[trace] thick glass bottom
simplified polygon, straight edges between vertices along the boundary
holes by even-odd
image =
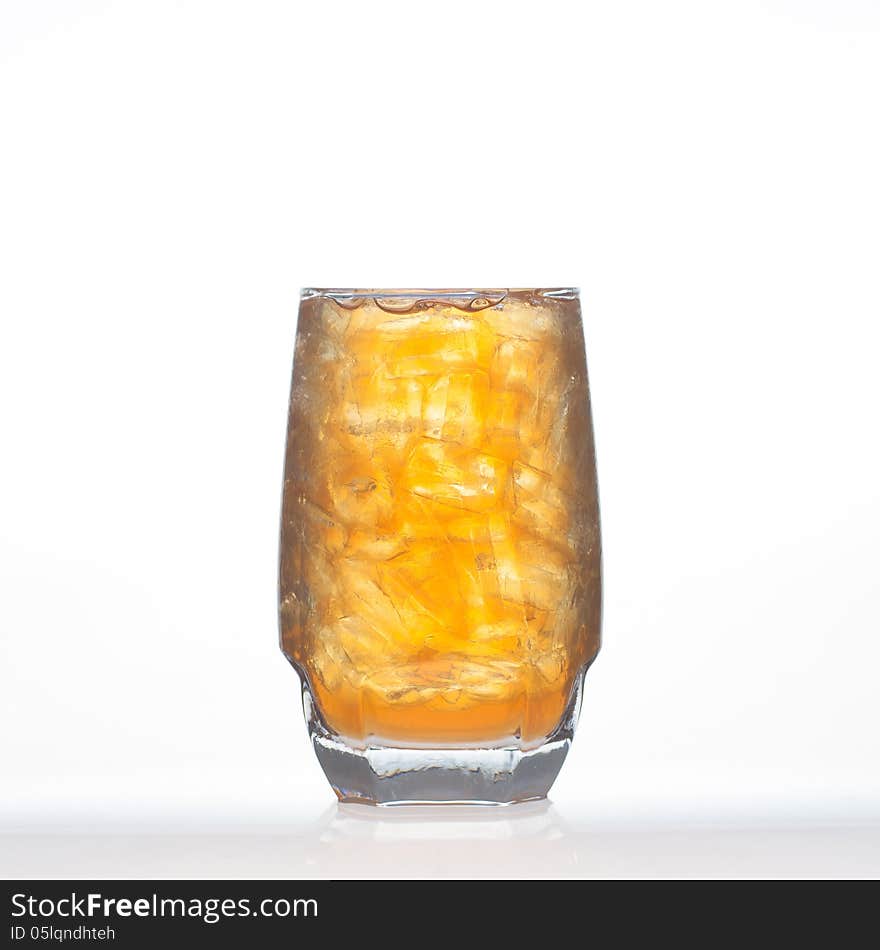
[[[337,797],[344,802],[379,805],[446,804],[487,804],[502,805],[545,798],[562,767],[570,746],[581,703],[583,678],[582,674],[578,679],[569,704],[557,729],[540,744],[524,749],[511,746],[479,748],[421,748],[368,745],[359,748],[329,731],[320,720],[307,684],[303,684],[303,706],[316,756]]]

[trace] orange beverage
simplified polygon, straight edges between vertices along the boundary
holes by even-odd
[[[599,644],[600,552],[595,468],[582,325],[577,295],[566,291],[516,290],[455,292],[395,291],[306,292],[302,301],[294,362],[283,501],[280,584],[282,647],[303,677],[322,727],[355,747],[374,745],[427,748],[538,745],[558,727]]]

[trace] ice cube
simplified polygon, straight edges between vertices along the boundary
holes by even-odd
[[[488,365],[495,343],[494,335],[479,317],[443,310],[425,315],[419,324],[419,332],[397,332],[395,324],[406,321],[408,327],[414,316],[403,317],[398,321],[387,321],[381,325],[380,337],[386,365],[390,376],[405,377],[434,376],[459,370],[476,369]]]
[[[500,392],[537,392],[539,387],[539,370],[544,346],[539,342],[527,342],[523,340],[502,339],[494,351],[490,367],[490,377],[493,390]]]
[[[349,455],[379,459],[386,463],[398,461],[404,456],[410,441],[421,433],[423,389],[419,380],[390,378],[381,366],[370,375],[359,378],[350,378],[345,385],[343,398],[339,401],[330,429]]]
[[[379,697],[383,703],[398,705],[410,705],[429,702],[440,693],[440,689],[423,672],[417,663],[385,668],[372,673],[364,682],[364,687]]]
[[[564,602],[571,586],[572,568],[569,558],[559,549],[539,539],[528,537],[521,537],[512,542],[511,538],[492,540],[501,598],[505,600],[544,610],[556,610]]]
[[[516,461],[512,468],[512,477],[515,503],[514,520],[542,536],[558,538],[570,525],[571,502],[566,495],[554,482],[554,477],[549,473]]]
[[[430,541],[426,542],[411,542],[404,553],[377,566],[381,585],[401,618],[413,651],[425,647],[433,650],[448,649],[461,638],[461,606],[457,601],[459,594],[457,579],[443,545]]]
[[[379,637],[396,644],[401,649],[409,649],[410,641],[406,628],[392,601],[379,582],[378,565],[340,558],[336,564],[333,580],[344,616],[357,616]]]
[[[467,373],[453,373],[442,377],[433,384],[427,394],[423,411],[423,434],[435,439],[454,442],[477,447],[482,438],[486,424],[489,384],[487,375],[482,372]]]
[[[400,554],[406,550],[406,543],[398,534],[379,534],[375,532],[354,529],[349,536],[342,552],[346,558],[363,559],[378,561],[386,561]]]
[[[348,658],[352,676],[358,681],[380,663],[386,663],[401,653],[395,641],[368,624],[362,617],[354,615],[337,619],[332,628],[333,633]]]
[[[326,688],[332,691],[338,689],[342,681],[344,671],[351,665],[351,661],[334,634],[329,628],[325,627],[319,630],[316,639],[315,647],[311,660],[311,664]]]
[[[492,392],[488,403],[486,415],[486,426],[492,436],[501,435],[518,439],[520,434],[520,421],[524,415],[524,406],[526,402],[524,394],[514,391]]]
[[[403,478],[403,487],[414,494],[455,507],[478,512],[488,511],[496,507],[503,497],[509,466],[502,460],[471,449],[423,438],[416,444],[408,458]]]
[[[328,487],[332,503],[331,513],[335,519],[350,527],[369,529],[379,529],[387,524],[393,510],[392,491],[389,477],[369,460],[350,456],[337,458],[335,470],[329,474],[330,481]]]
[[[525,299],[515,305],[504,304],[482,311],[480,315],[485,323],[499,336],[521,340],[537,341],[545,345],[554,338],[558,338],[562,332],[562,327],[556,307],[549,305],[546,300],[532,301]]]
[[[514,652],[520,648],[527,627],[522,621],[508,619],[493,623],[481,624],[474,629],[471,635],[472,643],[476,646],[486,648],[493,652]]]
[[[566,653],[560,645],[534,652],[532,659],[533,664],[543,680],[548,684],[555,684],[565,676],[567,668]]]

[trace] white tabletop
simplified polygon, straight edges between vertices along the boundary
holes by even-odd
[[[357,878],[474,878],[859,878],[880,876],[880,824],[819,821],[780,824],[703,821],[699,824],[652,822],[631,825],[617,820],[594,820],[548,802],[503,808],[447,807],[411,807],[388,809],[334,805],[280,826],[241,824],[193,832],[174,824],[103,826],[8,833],[0,837],[0,876],[11,878],[232,878]]]

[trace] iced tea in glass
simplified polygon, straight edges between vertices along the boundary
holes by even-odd
[[[309,730],[321,765],[340,799],[381,804],[408,802],[509,802],[544,797],[565,759],[577,716],[583,677],[599,648],[601,591],[598,499],[583,330],[577,290],[576,289],[307,290],[302,293],[293,366],[281,529],[280,610],[282,648],[300,675]]]

